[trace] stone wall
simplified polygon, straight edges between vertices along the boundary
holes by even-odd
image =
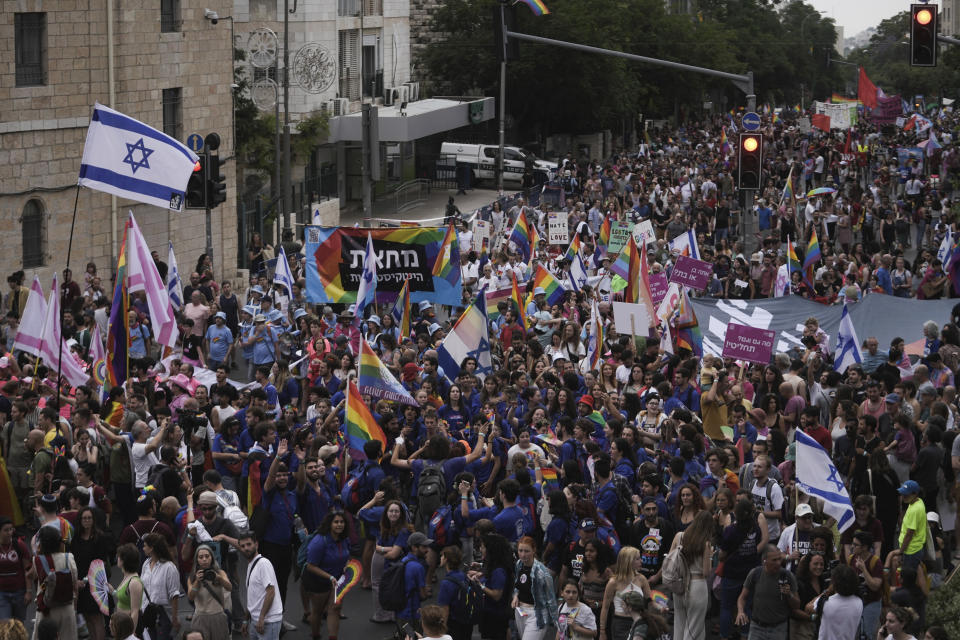
[[[426,73],[422,66],[417,64],[417,58],[419,54],[426,45],[446,39],[446,34],[432,31],[433,12],[443,5],[442,0],[410,0],[410,71],[412,80],[423,82],[427,80]]]
[[[0,276],[21,269],[23,244],[21,218],[27,201],[38,199],[46,215],[43,265],[29,271],[48,283],[52,273],[65,267],[77,180],[89,116],[95,102],[109,104],[106,13],[105,3],[88,0],[0,0],[0,221],[9,233],[0,234]],[[229,21],[213,25],[202,16],[205,7],[229,16],[232,5],[225,0],[181,0],[181,26],[178,32],[161,33],[159,3],[154,0],[114,0],[115,109],[159,129],[163,124],[162,89],[180,87],[182,96],[182,137],[218,131],[221,138],[220,156],[227,158],[227,200],[212,212],[214,263],[218,273],[236,274],[237,234],[232,116],[232,56]],[[181,271],[190,271],[206,245],[204,211],[173,212],[120,199],[117,207],[116,242],[120,241],[128,211],[132,209],[151,247],[166,257],[168,240],[173,242]],[[101,275],[109,275],[115,250],[110,195],[84,188],[80,190],[70,266],[79,277],[88,261],[96,262]],[[19,12],[46,12],[46,85],[15,87],[14,15]]]

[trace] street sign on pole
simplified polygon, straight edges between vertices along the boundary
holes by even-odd
[[[761,125],[761,117],[755,112],[747,112],[742,116],[741,123],[744,130],[749,131],[758,131]]]
[[[202,136],[196,133],[188,135],[186,142],[188,147],[195,153],[199,153],[203,149],[204,145],[204,140]]]

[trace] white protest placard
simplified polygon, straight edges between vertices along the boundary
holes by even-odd
[[[548,213],[548,242],[550,245],[563,246],[568,245],[570,241],[569,236],[567,220],[566,216],[559,212],[552,211]]]
[[[799,131],[803,134],[809,134],[812,129],[811,122],[809,117],[804,116],[797,120],[798,126]]]
[[[649,332],[650,321],[645,306],[641,304],[628,303],[622,302],[613,302],[614,320],[617,332],[618,334],[629,334],[639,336],[647,336]]]
[[[615,259],[626,245],[632,230],[632,225],[628,223],[614,222],[611,226],[611,231],[610,238],[607,249],[610,256]]]
[[[632,233],[639,248],[645,244],[652,244],[656,243],[656,236],[651,220],[644,220],[637,223],[634,227]]]
[[[490,245],[491,230],[492,226],[490,222],[477,217],[474,221],[473,226],[472,249],[478,253],[482,252],[483,243],[486,239],[488,248]]]

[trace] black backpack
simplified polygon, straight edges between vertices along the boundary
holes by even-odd
[[[443,579],[455,584],[458,588],[457,596],[450,608],[450,620],[463,624],[476,624],[480,621],[481,606],[483,594],[474,583],[465,581],[459,578],[447,575]]]
[[[398,612],[404,609],[407,605],[407,592],[405,586],[405,572],[406,566],[412,559],[404,558],[400,562],[392,564],[383,574],[379,590],[379,604],[384,610]]]
[[[443,461],[424,460],[418,483],[417,493],[418,517],[425,524],[445,501],[446,484],[443,472]]]

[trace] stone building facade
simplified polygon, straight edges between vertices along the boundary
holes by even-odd
[[[415,80],[423,82],[427,79],[425,70],[418,62],[418,55],[427,45],[447,39],[446,35],[432,30],[433,12],[442,6],[442,0],[410,0],[411,68],[411,77]]]
[[[70,265],[78,281],[88,261],[94,262],[107,285],[128,212],[132,210],[150,245],[166,259],[168,241],[173,242],[181,272],[189,272],[206,246],[204,211],[187,209],[179,213],[120,199],[113,208],[109,194],[76,187],[88,122],[94,102],[99,102],[183,140],[192,133],[218,132],[221,138],[220,155],[226,159],[227,201],[212,211],[213,260],[218,278],[236,276],[238,236],[236,223],[232,81],[233,65],[229,23],[222,20],[216,25],[203,16],[206,8],[227,16],[233,8],[224,0],[112,0],[111,30],[106,3],[89,0],[0,0],[0,220],[6,233],[0,234],[0,276],[25,268],[28,283],[36,273],[47,287],[53,272],[66,268],[74,201],[78,206]],[[112,48],[113,72],[107,59]]]

